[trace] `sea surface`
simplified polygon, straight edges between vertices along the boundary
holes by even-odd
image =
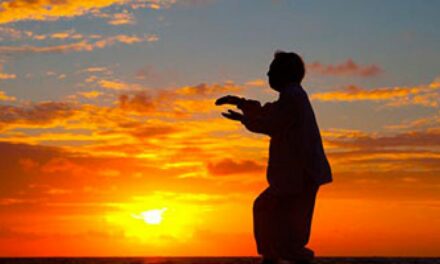
[[[106,258],[108,257],[98,258],[91,257],[83,258],[65,258],[52,257],[48,258],[0,258],[0,263],[3,264],[260,264],[260,258],[248,257],[150,257],[146,258],[138,257],[132,257],[128,258],[124,257],[120,257]],[[399,258],[367,257],[363,258],[357,257],[321,257],[314,260],[314,264],[398,264],[440,264],[440,258]]]

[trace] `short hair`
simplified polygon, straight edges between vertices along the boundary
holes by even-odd
[[[277,50],[274,54],[274,59],[272,63],[275,67],[276,71],[287,81],[294,82],[300,84],[305,76],[305,66],[302,58],[297,54],[293,52],[288,52]]]

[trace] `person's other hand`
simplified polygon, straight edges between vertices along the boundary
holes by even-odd
[[[227,114],[226,112],[222,113],[223,116],[229,119],[236,121],[241,121],[243,118],[244,117],[243,114],[240,113],[232,110],[228,110]]]
[[[217,99],[215,103],[215,105],[223,105],[225,104],[238,105],[243,99],[239,97],[231,95],[227,95]]]

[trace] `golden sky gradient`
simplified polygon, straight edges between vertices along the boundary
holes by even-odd
[[[266,186],[265,169],[267,159],[268,137],[249,133],[239,124],[223,119],[213,101],[222,95],[234,94],[266,101],[276,100],[276,94],[266,85],[265,74],[274,49],[283,47],[303,53],[307,64],[307,78],[304,84],[315,110],[334,177],[334,183],[322,186],[318,194],[310,245],[320,256],[436,256],[440,250],[440,114],[439,110],[440,86],[439,57],[430,41],[440,37],[426,29],[425,47],[403,46],[410,51],[419,52],[420,60],[427,53],[424,63],[407,58],[406,64],[388,41],[378,38],[378,47],[371,41],[372,58],[363,53],[363,47],[348,35],[343,40],[358,49],[345,49],[336,43],[319,43],[311,35],[297,44],[293,35],[276,47],[263,45],[266,38],[283,39],[287,35],[263,29],[266,23],[282,23],[283,18],[295,19],[297,12],[318,16],[325,7],[310,6],[304,2],[271,1],[254,5],[224,1],[154,0],[45,1],[8,0],[0,4],[0,256],[241,256],[256,255],[252,231],[252,202]],[[261,30],[253,35],[236,30],[217,14],[220,10],[233,21],[238,16],[243,24],[261,20]],[[413,37],[418,26],[424,27],[423,19],[418,19],[410,36],[401,32],[407,20],[401,20],[391,31],[402,33],[402,39]],[[306,29],[328,32],[304,18],[305,24],[294,29],[300,33]],[[383,32],[361,19],[360,23],[381,37]],[[266,20],[251,17],[269,9]],[[220,42],[211,35],[213,30],[223,35]],[[260,44],[251,47],[256,34]],[[390,50],[381,50],[386,42]],[[354,13],[362,11],[351,5]],[[421,66],[427,73],[418,72]],[[341,16],[341,20],[353,18]]]

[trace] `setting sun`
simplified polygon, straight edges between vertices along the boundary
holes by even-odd
[[[150,210],[143,212],[138,215],[133,215],[134,218],[138,219],[142,219],[148,224],[155,224],[153,225],[160,224],[162,221],[162,215],[167,209],[168,208],[163,208],[161,209],[156,209]]]

